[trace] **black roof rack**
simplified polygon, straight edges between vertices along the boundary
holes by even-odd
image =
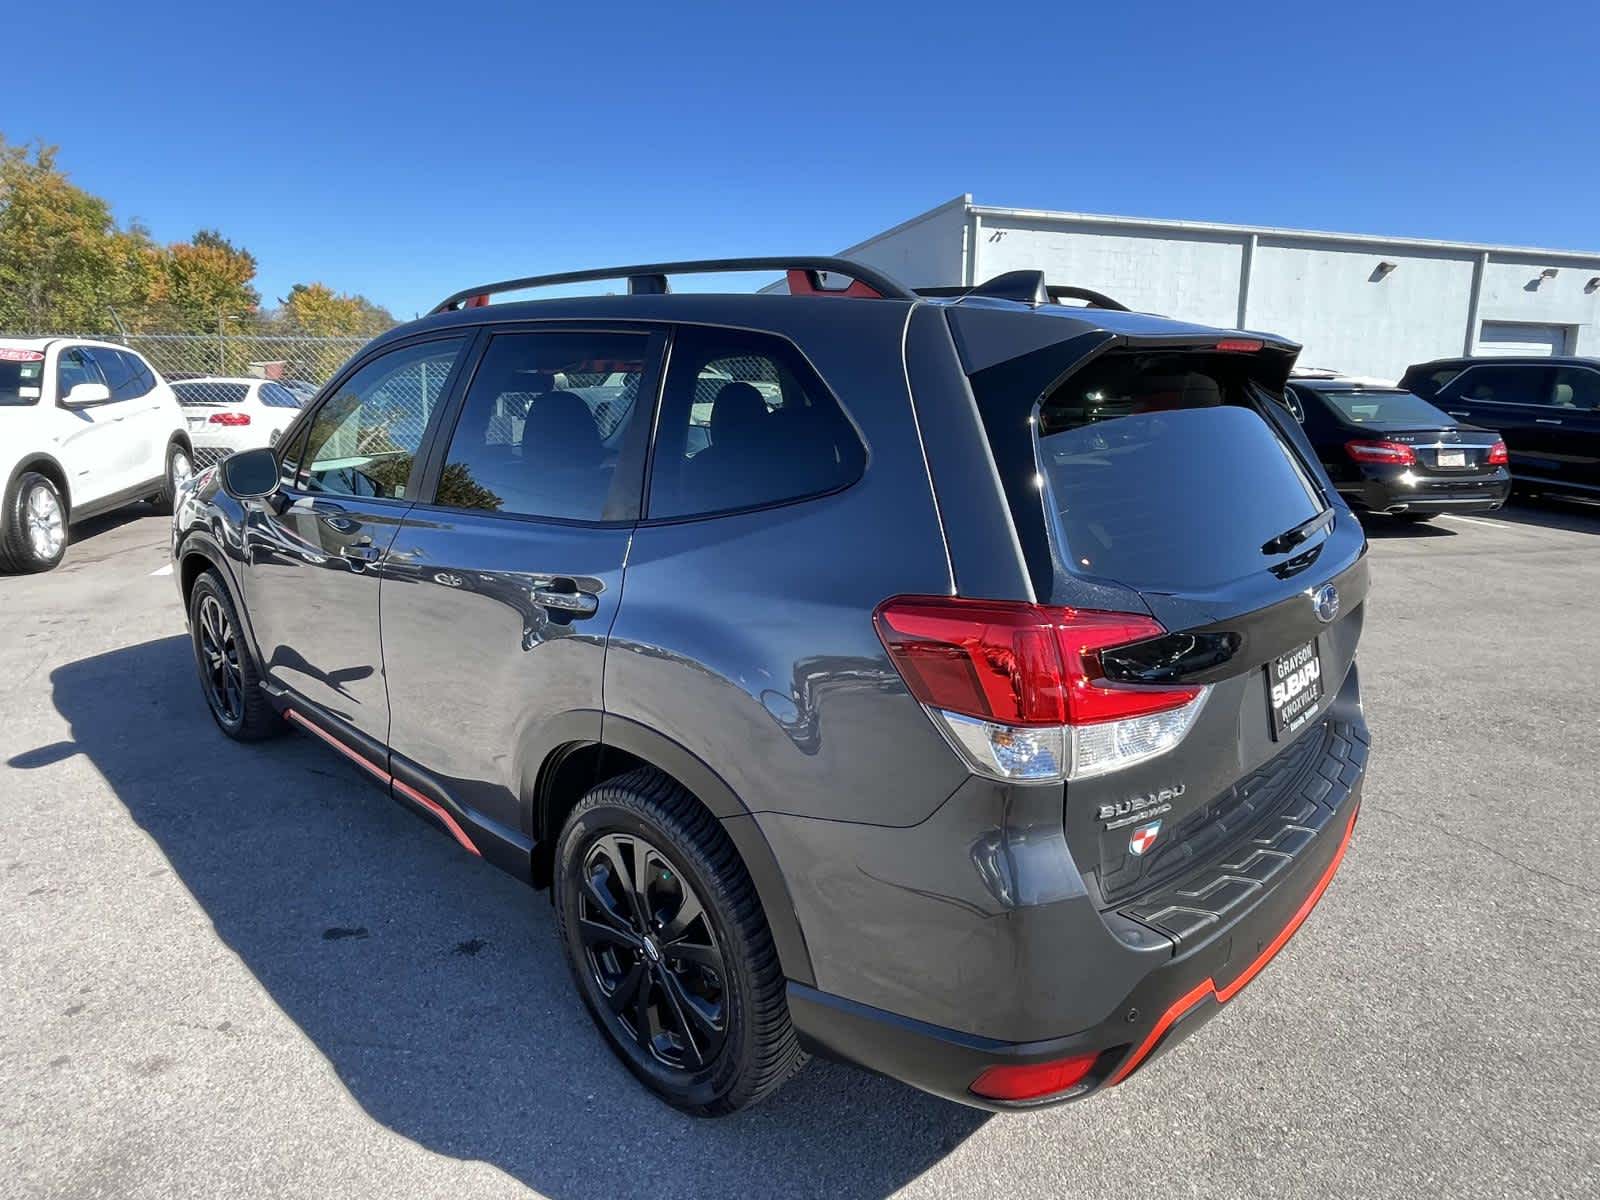
[[[969,296],[1018,301],[1036,306],[1065,299],[1084,300],[1089,307],[1129,312],[1126,306],[1103,294],[1086,288],[1064,285],[1046,285],[1042,270],[1016,270],[1002,274],[974,286],[944,286],[915,289],[918,295],[933,298],[951,297],[964,298]]]
[[[863,296],[909,300],[917,298],[917,294],[878,270],[846,258],[812,256],[808,257],[764,257],[697,260],[594,269],[526,277],[483,284],[457,291],[430,310],[430,315],[453,310],[468,304],[486,304],[490,295],[544,286],[627,278],[630,294],[660,294],[668,291],[667,276],[675,275],[755,271],[783,271],[789,273],[792,292],[798,279],[804,291],[815,294]],[[846,276],[856,282],[849,289],[823,288],[819,276],[825,272]]]

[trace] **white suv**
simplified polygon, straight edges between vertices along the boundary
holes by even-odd
[[[192,473],[193,457],[183,414],[170,387],[134,351],[108,343],[63,338],[0,339],[0,479],[4,484],[0,522],[0,571],[42,571],[55,567],[65,554],[68,527],[78,520],[147,498],[168,511],[178,488]]]

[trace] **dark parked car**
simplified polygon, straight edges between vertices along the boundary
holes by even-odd
[[[1280,400],[1295,346],[1102,307],[1056,305],[1037,271],[930,298],[844,259],[758,260],[591,271],[474,287],[371,343],[335,377],[275,448],[235,455],[184,494],[172,546],[204,698],[223,732],[243,741],[299,725],[484,860],[552,891],[557,929],[578,991],[606,1041],[638,1078],[674,1105],[706,1115],[731,1111],[771,1093],[813,1052],[864,1065],[939,1095],[987,1108],[1016,1108],[1081,1097],[1126,1079],[1229,1002],[1281,949],[1327,889],[1354,830],[1368,747],[1355,660],[1368,584],[1365,537]],[[667,294],[668,273],[789,268],[790,295]],[[630,294],[490,305],[488,295],[530,286],[628,276]],[[826,291],[822,271],[855,281]]]
[[[1415,365],[1406,371],[1400,385],[1424,397],[1454,417],[1498,430],[1508,445],[1512,477],[1518,488],[1600,498],[1600,359],[1565,357],[1448,358]]]
[[[1461,423],[1410,392],[1395,388],[1373,387],[1337,379],[1292,378],[1285,396],[1338,491],[1357,509],[1425,522],[1444,512],[1483,512],[1500,508],[1511,490],[1506,445],[1496,431]]]

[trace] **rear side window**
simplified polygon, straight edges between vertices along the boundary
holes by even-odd
[[[443,506],[578,521],[632,518],[637,516],[641,459],[636,452],[633,471],[618,472],[631,419],[642,411],[638,400],[647,365],[649,338],[635,333],[573,333],[504,334],[494,337],[472,379],[440,477],[435,502]]]
[[[794,347],[781,339],[738,331],[685,328],[674,337],[651,475],[650,518],[672,518],[757,507],[818,495],[845,487],[859,479],[865,467],[865,447],[838,403]]]
[[[143,396],[154,390],[156,383],[154,373],[138,355],[130,351],[117,352],[124,361],[129,373],[130,384],[133,396]]]
[[[28,406],[38,404],[42,393],[44,356],[42,352],[27,350],[0,350],[0,406]]]
[[[1066,380],[1042,401],[1036,414],[1037,459],[1056,550],[1068,571],[1156,591],[1200,591],[1264,570],[1276,561],[1263,548],[1284,532],[1317,516],[1326,505],[1303,464],[1255,404],[1256,393],[1241,364],[1219,355],[1156,352],[1105,355]]]
[[[1600,411],[1600,372],[1583,368],[1568,367],[1556,369],[1552,398],[1553,406],[1591,412]]]
[[[268,407],[295,409],[301,408],[301,402],[293,393],[279,384],[268,382],[261,385],[258,393],[261,403]]]

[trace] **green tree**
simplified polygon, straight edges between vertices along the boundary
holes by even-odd
[[[74,185],[56,166],[56,148],[41,144],[14,146],[0,137],[0,330],[110,332],[117,328],[113,314],[139,307],[158,253],[141,230],[119,231],[105,202]]]
[[[280,319],[296,332],[317,336],[373,336],[394,326],[397,322],[390,312],[362,296],[337,293],[324,283],[294,284],[289,295],[281,300]]]
[[[255,257],[213,230],[201,230],[189,242],[173,243],[160,255],[147,304],[151,316],[168,329],[177,332],[213,332],[241,318],[254,317],[261,298],[252,285],[257,265]]]

